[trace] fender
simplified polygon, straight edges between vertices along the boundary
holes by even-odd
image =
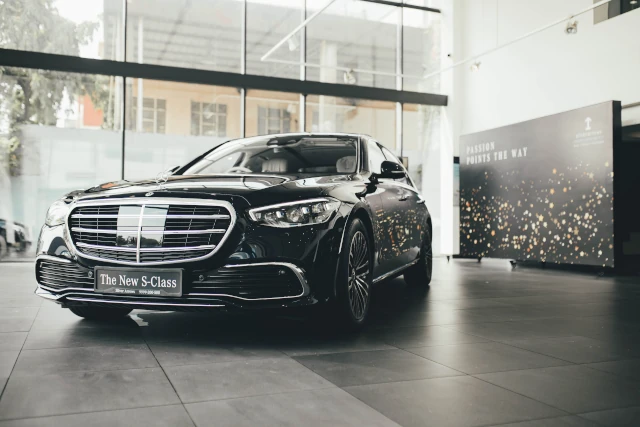
[[[337,277],[340,265],[340,257],[347,229],[351,221],[352,215],[356,212],[360,210],[364,210],[369,217],[373,225],[374,221],[373,218],[374,218],[369,205],[366,203],[364,198],[357,203],[351,206],[350,210],[346,217],[346,219],[342,233],[340,241],[340,245],[338,253],[338,259],[336,263],[335,270],[333,276],[333,290],[332,295],[334,298],[337,294]],[[377,250],[377,243],[373,235],[372,237],[371,235],[374,246],[374,254]],[[372,269],[374,267],[372,263]]]

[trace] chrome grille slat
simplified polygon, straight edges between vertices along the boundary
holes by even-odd
[[[231,219],[231,215],[180,215],[171,214],[167,215],[145,215],[145,218],[157,218],[180,219]],[[106,215],[84,214],[73,214],[70,218],[93,219],[107,219],[130,218],[138,218],[140,215]]]
[[[127,198],[76,202],[67,218],[67,225],[73,244],[79,255],[92,259],[130,265],[155,265],[198,260],[212,256],[228,237],[236,221],[235,211],[229,202],[217,200],[197,200],[173,198]]]
[[[194,230],[149,230],[145,229],[141,231],[146,234],[164,234],[168,235],[175,234],[223,234],[228,230],[224,229],[216,229]],[[129,233],[136,234],[140,231],[137,228],[133,230],[129,230],[117,229],[113,230],[103,229],[91,229],[76,227],[72,227],[72,231],[81,233],[108,234]]]
[[[179,252],[183,251],[202,250],[210,250],[215,249],[216,245],[201,245],[203,246],[183,247],[168,247],[146,248],[140,248],[140,253],[160,252],[158,253],[167,252],[173,252],[175,251]],[[95,245],[82,243],[77,243],[77,246],[82,247],[100,250],[107,250],[117,252],[122,252],[135,253],[139,250],[136,248],[124,247]]]

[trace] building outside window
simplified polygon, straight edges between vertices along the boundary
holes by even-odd
[[[199,135],[208,136],[227,137],[227,105],[223,104],[199,102],[191,101],[191,135],[197,136]]]
[[[285,109],[266,107],[259,106],[258,111],[258,126],[259,134],[287,133],[291,131],[291,113]]]
[[[143,132],[150,133],[159,133],[164,134],[166,131],[166,100],[162,99],[150,98],[144,97],[142,101],[142,106],[143,108],[141,117],[138,116],[138,101],[137,97],[133,97],[132,113],[135,121],[137,123],[136,128]]]

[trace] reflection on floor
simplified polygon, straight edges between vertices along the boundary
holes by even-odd
[[[375,295],[372,327],[354,336],[297,318],[254,317],[136,311],[124,321],[109,326],[84,321],[53,304],[34,297],[33,265],[22,263],[0,265],[0,426],[232,426],[282,425],[359,426],[486,426],[491,425],[544,426],[640,426],[640,282],[633,278],[600,278],[592,275],[518,268],[512,271],[507,261],[437,261],[430,290],[408,289],[400,278],[381,286]]]

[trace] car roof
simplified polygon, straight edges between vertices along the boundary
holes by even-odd
[[[302,137],[306,136],[311,137],[360,137],[364,136],[366,137],[370,137],[369,135],[362,133],[351,133],[329,132],[291,132],[287,133],[275,134],[260,135],[256,137],[285,137],[289,136],[294,137]]]

